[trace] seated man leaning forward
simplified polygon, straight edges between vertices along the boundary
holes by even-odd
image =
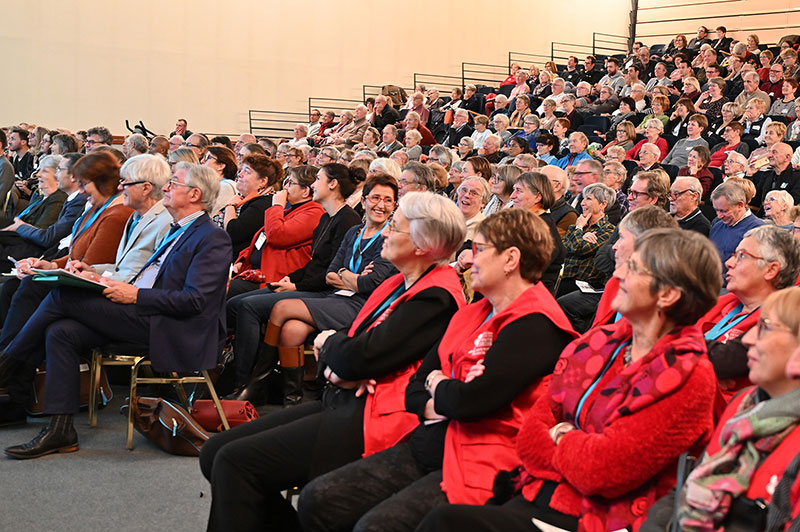
[[[213,206],[219,190],[219,179],[211,169],[197,165],[177,170],[164,188],[164,205],[175,221],[169,233],[130,284],[111,280],[101,280],[107,287],[101,294],[74,288],[54,289],[0,358],[0,387],[7,387],[8,400],[0,404],[0,425],[26,422],[24,407],[35,367],[42,362],[41,354],[46,352],[47,368],[45,412],[51,416],[49,425],[30,442],[6,448],[6,454],[15,458],[34,458],[56,452],[70,452],[78,450],[78,439],[71,419],[78,410],[79,355],[95,346],[116,342],[148,345],[154,370],[190,372],[214,367],[225,339],[224,302],[231,250],[230,237],[210,220],[208,213]]]

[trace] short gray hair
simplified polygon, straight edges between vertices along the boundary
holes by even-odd
[[[458,188],[460,189],[466,181],[472,181],[476,182],[480,184],[482,188],[483,194],[481,198],[482,205],[486,205],[490,200],[492,195],[488,181],[484,178],[479,176],[469,176],[464,178]]]
[[[433,171],[427,165],[414,161],[410,161],[402,166],[402,171],[408,171],[415,175],[414,184],[426,187],[426,190],[431,191],[435,190],[435,179]]]
[[[746,156],[738,152],[734,151],[730,151],[727,155],[726,159],[731,159],[740,164],[747,166],[748,160]]]
[[[779,290],[794,285],[800,272],[800,244],[791,233],[779,227],[772,225],[763,225],[758,227],[751,229],[744,234],[744,238],[751,237],[757,242],[759,256],[765,257],[767,261],[779,262],[780,272],[773,281],[774,289]]]
[[[609,207],[614,204],[616,197],[616,193],[613,189],[606,185],[598,182],[586,186],[583,190],[583,197],[591,196],[601,203],[606,203],[608,208]]]
[[[166,161],[162,157],[148,154],[141,154],[128,159],[122,166],[120,170],[120,175],[122,179],[127,179],[131,181],[146,181],[152,184],[152,189],[149,196],[159,201],[163,196],[163,188],[169,180],[171,176],[170,168]]]
[[[645,125],[645,127],[649,127],[652,126],[656,128],[659,132],[663,132],[664,130],[664,125],[662,121],[656,118],[650,118]],[[660,148],[659,151],[660,153]]]
[[[619,225],[619,229],[628,231],[637,237],[649,229],[660,228],[679,228],[677,221],[661,207],[654,205],[646,205],[627,214],[621,221]]]
[[[126,138],[128,142],[130,147],[135,151],[141,154],[148,152],[149,144],[146,137],[143,134],[135,133]]]
[[[728,181],[717,186],[711,193],[711,200],[713,201],[721,197],[723,197],[732,205],[740,203],[746,205],[747,203],[745,192],[741,185]]]
[[[397,180],[402,172],[399,165],[393,160],[384,157],[382,158],[378,158],[372,161],[369,166],[369,171],[379,171],[393,177]]]
[[[429,154],[429,159],[433,159],[441,164],[446,168],[453,164],[454,157],[452,151],[448,148],[440,144],[438,144],[431,147]]]
[[[696,177],[692,176],[678,176],[673,183],[674,184],[680,181],[686,182],[688,186],[688,190],[695,194],[695,200],[698,205],[703,193],[703,188],[701,182]]]
[[[56,169],[62,160],[62,155],[47,155],[39,161],[39,170],[49,168]]]
[[[194,164],[199,164],[199,159],[194,151],[189,148],[178,148],[168,155],[168,162],[173,163],[179,163],[184,162]]]
[[[646,143],[641,146],[640,150],[643,148],[647,148],[653,151],[654,151],[656,157],[660,157],[661,155],[661,150],[656,144],[652,143]],[[662,132],[663,130],[663,124],[661,124],[662,126]],[[659,123],[661,123],[660,120]]]
[[[219,193],[220,185],[220,180],[216,172],[207,166],[181,162],[175,168],[186,170],[185,181],[186,184],[201,191],[201,202],[207,214],[211,215]]]
[[[443,196],[430,192],[409,192],[400,199],[398,208],[410,222],[410,238],[416,246],[428,252],[432,260],[440,264],[446,264],[449,259],[464,243],[467,229],[463,214],[454,202]]]
[[[776,189],[768,192],[765,196],[765,200],[771,196],[776,198],[776,199],[784,202],[787,208],[791,208],[794,206],[794,202],[793,198],[790,193],[785,190]]]

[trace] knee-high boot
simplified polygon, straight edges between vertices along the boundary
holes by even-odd
[[[303,395],[303,383],[304,373],[303,369],[304,345],[298,346],[279,346],[278,351],[284,388],[283,390],[285,406],[295,405],[301,402]]]
[[[250,401],[254,406],[260,406],[267,403],[268,382],[270,375],[276,367],[278,360],[277,347],[280,335],[281,327],[271,322],[268,322],[264,340],[259,345],[253,370],[249,381],[228,397],[229,399]]]

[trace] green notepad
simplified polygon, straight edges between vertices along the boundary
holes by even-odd
[[[33,281],[45,283],[55,286],[65,286],[82,288],[98,292],[102,292],[107,286],[81,277],[62,270],[56,270],[45,274],[37,274],[33,276]]]

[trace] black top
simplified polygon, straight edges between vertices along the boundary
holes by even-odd
[[[393,125],[399,121],[399,114],[397,110],[387,105],[380,115],[374,114],[372,125],[380,132],[382,132],[385,126],[391,124]]]
[[[767,193],[773,190],[783,190],[789,193],[794,200],[795,204],[800,204],[800,172],[795,171],[790,164],[782,173],[777,173],[775,169],[757,172],[753,178],[756,183],[757,192],[751,204],[762,207],[759,215],[764,216],[763,202]]]
[[[677,220],[681,229],[695,231],[701,233],[708,238],[711,226],[711,223],[703,214],[698,207],[697,209],[682,219]]]
[[[467,383],[454,379],[441,381],[436,389],[434,402],[436,412],[452,420],[475,421],[490,415],[507,406],[534,381],[552,373],[556,363],[563,349],[572,339],[570,335],[557,327],[545,316],[537,313],[524,316],[505,326],[498,335],[484,357],[485,374]],[[424,389],[424,381],[430,372],[441,368],[437,345],[429,351],[406,391],[406,409],[419,417],[421,423],[411,435],[410,442],[412,453],[423,468],[431,470],[441,468],[444,446],[444,437],[447,426],[446,422],[424,425],[424,408],[431,395]],[[536,351],[527,348],[530,344],[530,333],[537,330]]]
[[[566,252],[555,221],[551,213],[541,213],[540,218],[547,223],[555,246],[551,256],[551,261],[542,274],[542,282],[553,294],[558,276],[566,256]]]
[[[361,221],[359,215],[346,204],[331,218],[328,213],[323,214],[317,226],[313,232],[312,249],[312,256],[309,262],[303,267],[289,274],[290,281],[295,284],[298,291],[307,291],[316,292],[324,290],[328,287],[325,281],[328,266],[332,260],[342,241],[347,230]]]
[[[272,196],[270,195],[256,197],[245,203],[240,208],[238,218],[230,221],[227,226],[226,231],[231,238],[233,249],[233,260],[235,261],[241,251],[247,248],[251,243],[253,237],[264,225],[264,213],[267,208],[271,207],[272,203]]]
[[[346,331],[338,332],[327,339],[320,354],[319,367],[329,366],[334,373],[343,379],[353,381],[379,377],[401,369],[423,358],[442,337],[452,316],[458,309],[457,303],[447,291],[438,287],[430,287],[398,305],[381,324],[367,330],[373,320],[367,319],[357,328],[353,337],[347,336]]]

